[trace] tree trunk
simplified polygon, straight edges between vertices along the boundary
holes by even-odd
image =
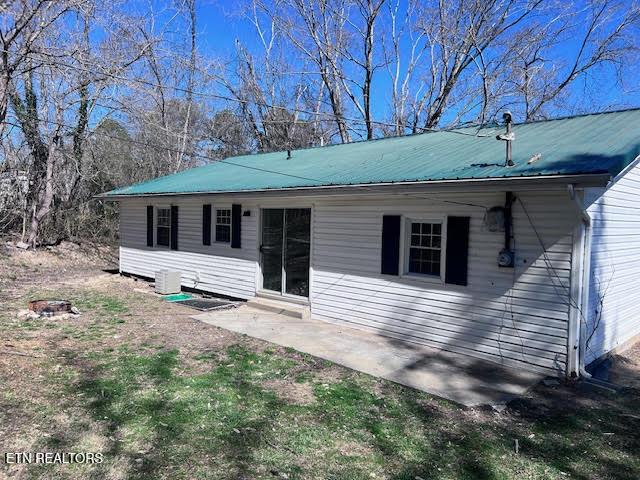
[[[57,142],[54,138],[49,148],[46,165],[46,172],[43,186],[38,193],[37,200],[32,218],[28,239],[27,243],[33,248],[36,248],[38,236],[40,232],[40,228],[42,221],[50,211],[54,193],[54,169],[56,161],[57,149]]]
[[[5,120],[7,111],[8,103],[8,93],[9,81],[10,77],[9,72],[3,69],[0,75],[0,138],[4,132],[5,124]]]

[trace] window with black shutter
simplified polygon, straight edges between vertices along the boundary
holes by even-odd
[[[202,241],[203,245],[211,245],[211,230],[212,212],[212,208],[210,204],[203,205],[202,218]]]
[[[150,205],[146,207],[146,212],[147,234],[147,247],[154,247],[154,207]]]
[[[470,217],[451,216],[440,219],[402,217],[397,215],[385,215],[383,217],[382,234],[381,274],[402,275],[421,277],[426,279],[433,278],[440,282],[458,285],[467,285]],[[402,252],[402,262],[399,260]]]
[[[447,218],[446,262],[445,282],[449,284],[453,284],[466,286],[468,279],[468,261],[469,239],[470,217],[463,217],[451,216]]]
[[[231,248],[241,248],[241,228],[242,212],[242,208],[240,204],[232,204],[232,212],[231,227],[232,231],[231,238]]]
[[[170,239],[171,237],[170,245],[171,250],[178,250],[178,224],[179,226],[178,217],[178,206],[172,204],[171,209],[171,226],[170,233],[171,231]]]
[[[401,216],[397,215],[383,215],[381,250],[381,274],[399,275],[400,246],[401,222]]]

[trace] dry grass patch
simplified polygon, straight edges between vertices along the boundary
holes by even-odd
[[[307,383],[293,383],[288,379],[274,379],[263,383],[264,388],[275,393],[280,400],[289,403],[303,405],[309,405],[315,402],[316,398],[312,386]]]
[[[0,475],[20,479],[190,479],[209,478],[258,479],[484,479],[639,479],[640,473],[640,424],[637,416],[640,394],[634,389],[617,396],[579,391],[570,386],[536,389],[530,397],[512,403],[503,413],[462,409],[441,399],[359,373],[301,353],[219,329],[190,319],[194,311],[167,303],[150,293],[144,282],[108,274],[84,259],[65,270],[74,274],[60,275],[60,257],[40,262],[37,251],[3,256],[0,271],[12,285],[0,291],[0,401],[0,450],[5,451],[99,451],[105,455],[105,463],[91,466],[13,466],[0,463]],[[83,313],[78,319],[23,321],[14,314],[34,297],[70,299]],[[514,439],[519,439],[520,453],[514,454]]]

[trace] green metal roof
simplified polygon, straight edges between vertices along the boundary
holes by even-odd
[[[489,127],[479,130],[470,127],[453,130],[295,150],[288,160],[286,151],[234,157],[109,192],[102,196],[138,195],[172,193],[231,192],[308,187],[321,187],[402,182],[412,182],[590,174],[618,174],[640,154],[640,109],[634,109],[518,124],[514,124],[513,158],[515,166],[505,167],[505,142],[495,140],[495,135],[504,132],[504,126]],[[528,162],[539,153],[539,159]]]

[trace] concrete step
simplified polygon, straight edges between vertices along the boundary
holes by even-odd
[[[246,305],[252,308],[263,310],[267,312],[288,316],[295,318],[306,319],[310,318],[310,310],[309,306],[290,302],[257,296],[252,299],[247,301]]]

